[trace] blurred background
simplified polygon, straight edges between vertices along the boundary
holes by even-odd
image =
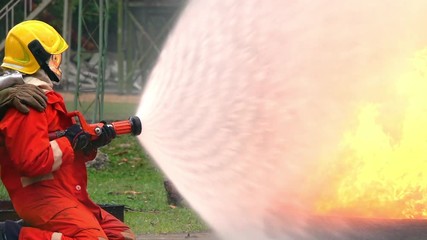
[[[4,40],[8,32],[13,26],[22,21],[32,19],[42,20],[55,27],[69,44],[70,48],[63,57],[62,69],[64,78],[61,84],[55,87],[63,94],[69,110],[80,110],[89,121],[110,120],[116,120],[135,113],[139,98],[152,68],[155,63],[163,44],[185,4],[186,0],[126,0],[120,1],[98,0],[0,0],[0,59],[4,57]]]

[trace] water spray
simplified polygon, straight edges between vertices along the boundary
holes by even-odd
[[[248,0],[243,3],[237,0],[195,0],[189,2],[168,39],[146,85],[137,114],[144,124],[144,133],[137,138],[191,206],[222,239],[244,240],[298,239],[403,239],[407,237],[392,231],[385,238],[376,234],[386,233],[392,219],[424,219],[427,205],[427,176],[424,172],[427,167],[427,103],[427,67],[427,32],[421,25],[427,21],[427,1],[389,1],[331,0],[273,1]],[[367,219],[368,224],[356,223],[349,218]],[[381,219],[376,223],[372,219]]]

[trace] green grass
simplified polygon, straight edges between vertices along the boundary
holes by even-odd
[[[145,153],[135,137],[129,136],[119,136],[109,145],[101,149],[102,152],[107,154],[109,159],[109,164],[105,169],[97,170],[89,167],[89,182],[88,191],[95,202],[102,204],[116,204],[125,205],[126,209],[125,216],[125,221],[137,234],[148,233],[170,233],[199,232],[208,230],[206,226],[192,210],[186,207],[180,207],[174,208],[168,205],[166,194],[163,184],[163,174],[153,163]]]

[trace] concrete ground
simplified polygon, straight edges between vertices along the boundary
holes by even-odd
[[[220,240],[214,234],[210,233],[184,233],[182,234],[168,234],[148,235],[141,235],[137,236],[137,240]]]

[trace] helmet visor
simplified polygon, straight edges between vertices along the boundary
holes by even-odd
[[[54,54],[53,56],[52,54],[49,60],[48,65],[50,69],[58,78],[60,81],[62,78],[62,71],[60,68],[60,66],[62,62],[62,54]]]

